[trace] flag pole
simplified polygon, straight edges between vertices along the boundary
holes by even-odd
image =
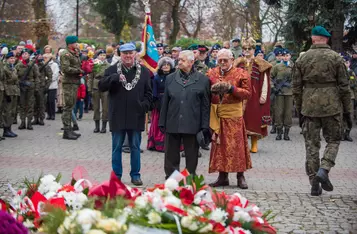
[[[149,0],[143,0],[143,3],[145,7],[144,10],[145,8],[145,14],[146,12],[145,19],[145,25],[146,23],[146,17],[150,17],[151,11],[150,12],[150,7]],[[148,136],[149,132],[148,126],[149,122],[149,113],[151,112],[147,112],[145,118],[146,116],[145,121],[145,127],[146,133]],[[142,56],[145,54],[140,55]],[[146,28],[146,25],[145,26]]]

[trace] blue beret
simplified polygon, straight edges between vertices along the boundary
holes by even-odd
[[[320,26],[315,26],[312,30],[312,35],[314,36],[318,36],[331,37],[331,35],[324,27]]]
[[[260,49],[256,49],[255,52],[254,56],[255,55],[256,56],[260,53],[264,54],[264,52]]]
[[[73,35],[69,35],[71,36],[67,36],[65,40],[67,45],[72,44],[78,42],[78,37]]]
[[[350,61],[351,58],[347,55],[348,56],[343,56],[343,58],[345,62]]]
[[[6,55],[6,59],[13,57],[15,57],[15,54],[13,52],[10,52]]]
[[[3,43],[2,45],[1,43],[1,48],[7,47],[7,44]]]
[[[14,47],[13,45],[10,49],[12,52],[12,50],[16,50],[17,48],[16,44]]]
[[[119,47],[120,52],[131,51],[132,51],[136,50],[136,46],[132,43],[126,43],[122,45]]]
[[[231,41],[234,42],[240,42],[240,39],[239,38],[235,38]]]
[[[97,54],[98,57],[100,54],[106,54],[106,51],[104,50],[99,50]]]
[[[221,48],[222,47],[218,44],[216,44],[212,46],[212,50],[220,50]]]
[[[156,46],[157,48],[162,47],[164,47],[162,43],[157,43]]]
[[[277,55],[282,55],[283,54],[283,50],[279,48],[275,48],[277,49],[274,49],[274,53],[277,57]]]
[[[291,53],[288,49],[284,49],[282,54],[284,55],[291,54]]]
[[[22,54],[26,52],[30,54],[31,56],[33,52],[33,51],[27,48],[24,48],[21,53]]]

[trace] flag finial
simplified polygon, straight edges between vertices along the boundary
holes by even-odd
[[[151,12],[150,7],[149,0],[142,0],[145,7],[145,13],[150,14]]]

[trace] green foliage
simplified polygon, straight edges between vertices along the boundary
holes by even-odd
[[[42,222],[43,220],[44,233],[53,234],[58,233],[57,230],[63,222],[66,216],[66,212],[63,210],[59,208],[52,207],[51,211],[45,216],[43,217]]]
[[[96,49],[101,48],[105,48],[105,44],[92,39],[80,38],[79,41],[79,43],[82,43],[90,45],[94,45]]]
[[[134,20],[134,16],[130,13],[129,9],[132,4],[135,3],[135,0],[89,0],[90,4],[91,4],[93,9],[99,13],[102,17],[102,22],[108,31],[115,34],[117,40],[119,41],[121,33],[127,21],[130,26]]]
[[[190,45],[195,44],[201,45],[212,46],[217,43],[220,43],[218,44],[222,45],[222,42],[218,41],[210,41],[204,40],[204,41],[194,38],[179,38],[181,39],[177,40],[174,46],[178,46],[184,49],[188,48]]]
[[[9,49],[9,51],[11,47],[15,45],[18,45],[19,41],[19,39],[8,38],[4,38],[0,37],[1,44],[7,44],[7,46]]]

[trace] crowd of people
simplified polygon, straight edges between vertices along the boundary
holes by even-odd
[[[133,185],[143,185],[140,174],[141,134],[145,129],[145,123],[149,118],[151,122],[146,149],[165,153],[164,169],[166,178],[179,168],[181,157],[185,157],[187,170],[192,174],[196,173],[200,149],[210,150],[209,173],[219,172],[217,180],[209,184],[214,187],[229,185],[228,173],[237,173],[237,186],[242,189],[248,188],[244,172],[252,167],[250,153],[258,153],[258,141],[268,135],[268,125],[272,134],[276,134],[275,140],[290,140],[289,132],[292,125],[293,112],[297,112],[307,148],[306,157],[306,172],[310,179],[312,195],[321,195],[321,188],[330,192],[333,188],[327,174],[334,164],[340,140],[352,141],[350,134],[353,116],[356,119],[357,69],[357,53],[340,55],[331,50],[327,44],[329,33],[319,25],[312,30],[313,45],[309,51],[301,53],[297,61],[292,61],[291,52],[278,42],[270,53],[266,53],[264,45],[252,38],[236,39],[211,46],[193,44],[186,48],[175,47],[171,48],[160,43],[156,44],[159,57],[157,71],[153,73],[146,68],[134,43],[124,42],[96,49],[92,46],[78,43],[78,37],[69,35],[66,39],[67,47],[61,49],[55,54],[50,46],[45,46],[41,52],[32,45],[21,42],[7,51],[7,46],[2,44],[0,70],[0,120],[4,130],[3,137],[17,137],[11,126],[17,123],[18,111],[21,119],[18,129],[33,129],[32,125],[44,125],[45,112],[47,111],[47,120],[55,120],[55,111],[62,113],[63,139],[76,140],[80,137],[78,122],[88,110],[93,109],[94,133],[106,133],[108,121],[112,137],[112,167],[118,178],[122,178],[122,152],[131,152],[131,175]],[[321,128],[328,144],[320,167],[318,150]]]

